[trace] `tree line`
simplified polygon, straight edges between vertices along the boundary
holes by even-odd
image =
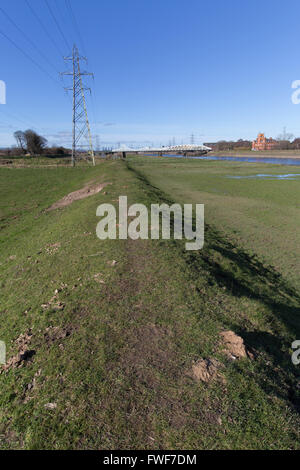
[[[14,137],[17,145],[17,149],[8,149],[5,153],[9,154],[13,153],[21,155],[28,155],[33,156],[45,154],[50,155],[67,155],[70,151],[61,146],[48,147],[48,143],[47,139],[31,129],[23,131],[19,130],[14,133]]]
[[[203,144],[211,148],[215,151],[226,151],[226,150],[230,151],[234,150],[238,151],[243,150],[251,150],[252,146],[252,141],[240,139],[236,141],[228,141],[222,140],[217,142],[207,143]],[[295,150],[300,149],[300,138],[296,138],[291,141],[287,139],[283,139],[279,137],[274,141],[276,144],[273,150]]]
[[[25,154],[29,154],[33,155],[42,154],[48,143],[46,139],[38,134],[34,131],[30,129],[23,131],[19,130],[13,133],[16,140],[18,148]]]

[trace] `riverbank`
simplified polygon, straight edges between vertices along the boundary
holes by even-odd
[[[212,151],[207,154],[209,156],[217,156],[215,157],[221,156],[242,157],[265,158],[291,158],[295,159],[296,158],[300,159],[300,149],[298,150],[284,150],[262,151],[224,151]]]

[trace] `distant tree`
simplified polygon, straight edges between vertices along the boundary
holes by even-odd
[[[47,139],[41,136],[34,131],[29,129],[24,132],[22,131],[17,131],[13,134],[17,142],[18,147],[25,153],[26,151],[33,155],[41,154],[45,148],[47,144]]]
[[[281,150],[287,150],[291,148],[291,144],[289,140],[278,140],[278,143],[277,148]]]
[[[68,153],[68,151],[63,147],[61,146],[56,149],[56,154],[59,155],[64,155]]]
[[[278,136],[276,140],[280,141],[281,142],[291,142],[294,137],[295,136],[291,133],[286,132],[286,128],[284,128],[283,131],[283,133],[279,135]]]
[[[300,149],[300,138],[295,138],[293,142],[291,144],[291,148],[294,149]]]
[[[34,155],[42,153],[47,144],[47,140],[43,137],[38,134],[34,131],[29,129],[29,130],[25,131],[24,134],[26,141],[27,150],[29,153]]]
[[[240,139],[237,141],[228,141],[222,140],[217,142],[211,143],[207,143],[203,144],[206,145],[210,147],[215,151],[221,151],[242,150],[250,150],[251,148],[251,142],[246,140]]]
[[[17,145],[20,150],[24,153],[26,152],[26,141],[25,136],[23,131],[17,130],[19,131],[14,132],[14,136],[17,142]]]
[[[47,154],[49,155],[53,155],[62,156],[67,155],[71,152],[70,151],[62,146],[56,147],[58,146],[53,145],[53,146],[49,148],[48,146],[47,150]]]

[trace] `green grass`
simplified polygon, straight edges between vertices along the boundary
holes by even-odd
[[[284,182],[285,192],[281,198],[267,186],[260,192],[242,184],[222,179],[227,171],[251,172],[254,167],[212,163],[135,157],[125,162],[107,161],[93,168],[18,168],[0,170],[2,244],[1,248],[1,312],[0,339],[7,342],[9,358],[16,352],[16,337],[32,328],[30,348],[36,352],[30,361],[22,368],[13,368],[0,375],[0,440],[2,448],[49,449],[159,449],[163,448],[216,449],[299,449],[299,371],[290,361],[291,342],[299,337],[299,292],[294,271],[286,276],[290,261],[283,262],[279,244],[276,270],[273,262],[274,256],[258,235],[263,223],[268,227],[275,224],[267,208],[275,208],[286,220],[283,238],[288,241],[290,227],[297,228],[292,216],[297,210],[297,187]],[[117,204],[116,199],[126,193],[130,202],[152,203],[166,201],[206,203],[206,244],[201,252],[186,252],[182,241],[100,240],[95,235],[97,206],[105,201]],[[242,336],[255,355],[255,360],[247,358],[231,362],[221,353],[219,332],[230,328]],[[97,195],[77,202],[61,210],[45,212],[46,208],[66,194],[93,180],[113,183]],[[198,384],[188,376],[194,360],[211,357],[219,359],[224,380]],[[68,328],[70,334],[63,338],[48,338],[46,329],[52,327]],[[50,299],[59,288],[58,299],[65,305],[63,310],[40,307]],[[256,233],[259,241],[257,250],[249,232],[235,217],[240,213]],[[228,203],[224,194],[227,190],[236,203]],[[287,195],[290,187],[294,188],[294,203]],[[254,208],[265,207],[266,218]],[[46,403],[56,403],[56,409],[45,408]],[[281,241],[278,233],[270,244]]]
[[[153,185],[158,187],[166,193],[173,199],[181,202],[204,203],[206,212],[205,219],[207,223],[212,224],[242,246],[250,253],[256,254],[267,263],[272,265],[291,282],[295,283],[300,289],[300,265],[296,262],[300,255],[300,247],[299,243],[300,235],[300,189],[299,180],[233,179],[226,176],[242,176],[260,174],[271,174],[275,175],[300,172],[298,167],[279,165],[218,161],[181,160],[168,158],[159,159],[145,158],[134,158],[134,168],[146,176]]]

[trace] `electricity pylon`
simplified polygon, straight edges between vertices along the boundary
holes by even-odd
[[[85,95],[86,90],[92,91],[83,85],[82,78],[84,76],[93,76],[93,73],[81,72],[80,65],[80,61],[83,60],[87,61],[86,57],[79,56],[79,52],[75,44],[72,53],[72,57],[65,57],[64,60],[68,61],[72,61],[72,72],[65,72],[61,75],[72,75],[73,79],[73,86],[65,89],[73,92],[73,118],[72,141],[72,166],[75,166],[77,155],[77,144],[84,135],[88,139],[89,150],[88,152],[92,160],[93,165],[95,165],[94,153],[91,133],[86,104]]]

